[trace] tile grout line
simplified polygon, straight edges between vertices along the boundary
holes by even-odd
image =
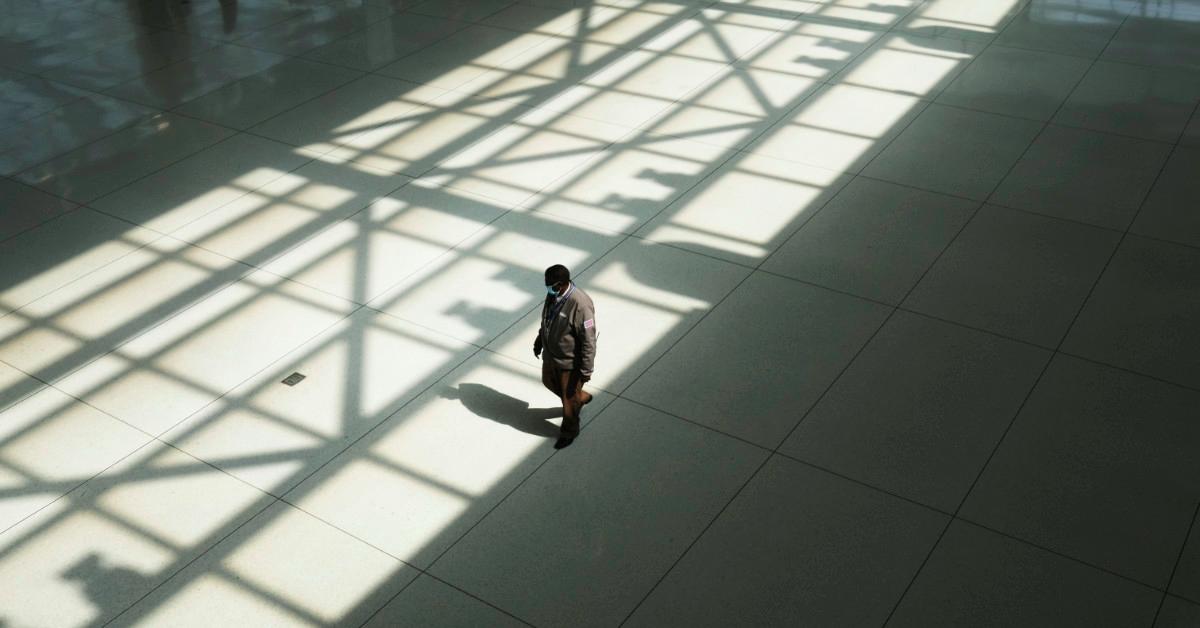
[[[625,238],[627,240],[630,238]],[[698,541],[698,536],[697,539]],[[781,453],[780,455],[782,455]],[[803,227],[803,226],[802,225],[802,227]],[[624,240],[623,239],[623,241],[624,241]],[[732,291],[731,290],[731,292],[732,292]],[[511,328],[511,325],[510,326]],[[619,396],[619,395],[618,394],[618,396]],[[539,466],[539,468],[540,468],[540,467]],[[748,481],[749,483],[749,480]]]
[[[622,622],[622,625],[628,622],[638,610],[653,593],[666,579],[694,546],[703,538],[705,534],[715,523],[720,516],[737,498],[742,492],[774,456],[779,455],[779,450],[787,441],[798,426],[819,403],[824,397],[836,384],[864,350],[887,324],[898,308],[894,307],[885,318],[877,325],[875,329],[843,367],[826,388],[809,407],[784,438],[771,450],[762,463],[747,479],[743,484],[730,498],[718,513],[710,520],[708,524],[692,541],[688,546],[676,559],[673,563],[630,611]],[[622,394],[632,387],[634,383],[643,376],[678,343],[678,341],[650,365],[628,386],[622,390]],[[725,297],[734,292],[752,276],[760,270],[756,267]],[[689,331],[694,330],[704,318],[707,318],[708,314],[716,310],[725,299],[714,305]],[[766,262],[767,257],[759,262],[759,268]],[[822,205],[822,209],[831,201],[832,197]],[[949,242],[943,251],[950,246]],[[968,221],[960,229],[964,229]]]
[[[177,446],[173,443],[160,438],[213,404],[219,401],[241,386],[273,368],[297,351],[353,316],[366,306],[358,306],[345,316],[322,328],[299,343],[292,349],[280,356],[184,418],[164,430],[158,435],[151,435],[153,440],[180,451],[220,471],[224,474],[269,496],[273,501],[250,517],[228,534],[214,542],[184,565],[163,579],[142,596],[135,600],[104,625],[114,621],[141,601],[163,586],[176,575],[201,558],[231,535],[249,523],[276,502],[283,502],[302,511],[285,498],[302,483],[322,469],[356,443],[411,403],[422,394],[438,383],[441,379],[435,380],[390,414],[382,419],[372,427],[301,479],[293,483],[291,487],[280,496],[252,485],[226,470]],[[452,371],[478,352],[477,348],[465,358],[450,369]],[[354,536],[358,541],[366,542]],[[323,523],[329,524],[322,519]]]
[[[1188,528],[1173,566],[1152,620],[1150,626],[1152,628],[1156,625],[1176,576],[1193,531],[1195,530],[1197,522],[1200,517],[1200,502],[1198,502],[1191,519]]]
[[[998,438],[989,455],[984,461],[971,484],[964,493],[952,516],[903,591],[896,601],[883,624],[885,628],[891,621],[938,548],[955,519],[958,519],[962,509],[973,492],[1008,435],[1051,366],[1074,321],[1072,322],[1060,338],[1058,345],[1047,359],[1038,375],[1034,380],[1021,403]],[[1050,123],[1046,121],[1018,158],[1012,163],[1004,176],[999,179],[988,196],[989,200],[1009,177],[1037,141]],[[1070,98],[1099,59],[1101,51],[1077,81],[1072,89],[1052,115],[1051,120]],[[1104,273],[1103,268],[1097,275],[1093,287]],[[1086,306],[1086,296],[1075,316]],[[1110,257],[1116,253],[1119,243],[1114,247]],[[1118,26],[1111,37],[1115,37],[1121,26]],[[1122,21],[1122,26],[1128,20],[1128,14]]]

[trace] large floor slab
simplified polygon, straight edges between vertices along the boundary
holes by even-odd
[[[1198,393],[1086,361],[1058,356],[1050,366],[962,508],[963,517],[1155,587],[1165,588],[1187,533],[1196,507],[1195,492],[1200,472],[1194,453],[1200,429],[1192,419]],[[1145,458],[1143,451],[1155,451],[1153,458]]]
[[[630,626],[658,626],[681,623],[698,626],[818,624],[824,626],[857,626],[882,624],[946,524],[948,517],[776,455],[770,460],[629,619]]]
[[[431,568],[433,574],[485,600],[501,603],[511,612],[536,624],[609,625],[620,623],[766,457],[767,452],[632,403],[618,400],[589,426],[575,444],[555,456]]]
[[[1050,627],[1068,625],[1112,626],[1148,625],[1153,619],[1160,594],[1146,587],[966,523],[955,521],[939,544],[888,624],[900,626],[961,625],[984,626],[1029,626]]]
[[[884,306],[763,273],[755,273],[629,388],[631,398],[766,447],[776,447],[889,315]]]
[[[1200,253],[1197,249],[1129,236],[1123,242],[1084,308],[1063,345],[1064,349],[1080,355],[1194,387],[1200,386],[1200,369],[1195,348],[1200,341],[1190,323],[1197,316],[1196,299],[1177,300],[1175,295],[1195,292],[1196,268],[1200,261]]]
[[[541,386],[540,370],[488,352],[481,352],[467,360],[286,496],[287,501],[420,568],[426,569],[554,454],[553,439],[557,436],[562,404]],[[583,413],[585,430],[613,398],[599,391]],[[589,432],[580,438],[580,446],[592,437]]]
[[[956,511],[1049,359],[1049,352],[914,314],[897,312],[785,443],[780,451],[947,512]]]

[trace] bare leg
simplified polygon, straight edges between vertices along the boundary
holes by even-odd
[[[559,436],[565,438],[575,438],[580,432],[580,417],[579,412],[583,405],[584,394],[582,390],[582,382],[578,371],[560,371],[561,388],[563,392],[561,397],[563,405],[563,418]]]

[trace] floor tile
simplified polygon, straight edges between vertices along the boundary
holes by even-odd
[[[166,441],[253,486],[280,497],[435,382],[473,351],[474,347],[371,310],[361,310],[307,342],[225,395],[220,401],[189,418],[162,436]],[[293,387],[283,385],[281,381],[295,371],[306,377]]]
[[[1040,123],[985,113],[964,110],[934,104],[925,109],[878,157],[862,171],[866,175],[930,190],[982,200],[989,195],[1034,139],[1041,127]]]
[[[829,21],[863,28],[884,29],[895,26],[922,3],[916,0],[820,0],[813,9],[799,16],[799,20],[812,22]]]
[[[229,40],[237,39],[255,31],[303,14],[313,5],[308,3],[266,2],[233,2],[210,4],[197,4],[179,1],[157,3],[145,2],[135,3],[130,9],[130,16],[135,22],[176,31]]]
[[[54,618],[52,623],[85,620],[103,624],[167,578],[171,572],[196,557],[264,505],[263,494],[195,459],[160,443],[148,445],[88,482],[85,486],[21,525],[16,532],[36,532],[39,542],[17,545],[0,577],[10,591],[21,589],[25,607],[3,609],[7,616],[37,621]]]
[[[1067,125],[1167,142],[1177,141],[1200,97],[1200,71],[1172,70],[1101,61],[1094,65],[1054,118],[1055,122]]]
[[[437,42],[466,27],[467,23],[405,12],[370,24],[362,30],[306,52],[303,57],[317,61],[365,71],[375,70]]]
[[[1055,347],[1064,336],[1120,238],[1121,234],[1097,228],[985,205],[903,302],[905,308],[1047,347]]]
[[[22,122],[50,112],[80,99],[85,94],[80,90],[68,85],[16,72],[0,71],[0,128],[9,128]]]
[[[573,27],[585,18],[591,10],[605,11],[610,9],[593,5],[572,8],[568,7],[556,8],[535,5],[521,2],[516,2],[478,21],[479,24],[522,32],[532,32],[547,35],[569,34]]]
[[[937,101],[941,103],[1037,120],[1050,120],[1091,65],[1091,60],[1079,57],[993,46],[981,54],[938,96]]]
[[[743,147],[765,131],[823,86],[817,79],[757,68],[751,63],[738,62],[731,65],[660,112],[643,126],[649,133],[672,135],[730,150]]]
[[[984,47],[982,43],[949,38],[932,38],[891,33],[881,38],[846,67],[833,77],[833,81],[932,99],[953,80]]]
[[[888,303],[899,304],[971,217],[978,206],[974,202],[865,178],[855,178],[762,265],[765,270]]]
[[[1123,231],[1127,228],[1145,199],[1172,147],[1168,144],[1146,141],[1051,125],[1042,132],[989,199],[1003,205]]]
[[[673,98],[647,95],[634,88],[627,89],[581,85],[576,85],[546,99],[545,108],[631,129],[644,125],[660,116],[672,106]]]
[[[663,354],[749,273],[749,269],[674,248],[632,239],[624,242],[574,280],[592,297],[597,309],[597,366],[591,384],[618,394]],[[532,355],[531,346],[540,322],[540,309],[535,308],[489,347],[533,366],[540,366],[540,361]]]
[[[237,129],[246,129],[294,107],[331,91],[362,75],[358,72],[302,59],[290,59],[258,73],[234,82],[189,102],[178,109],[179,113]]]
[[[1175,20],[1172,15],[1154,16],[1144,16],[1134,15],[1124,22],[1103,54],[1102,58],[1156,66],[1172,66],[1200,70],[1200,52],[1195,49],[1194,43],[1200,35],[1200,21],[1195,17],[1194,8],[1192,14]]]
[[[230,44],[226,44],[148,73],[106,91],[113,96],[154,107],[166,109],[173,108],[233,82],[262,71],[286,59],[283,55]]]
[[[89,95],[49,112],[25,121],[21,125],[7,126],[0,133],[0,174],[11,175],[110,135],[120,130],[131,126],[152,114],[152,110],[140,105],[99,95]]]
[[[34,28],[22,35],[6,37],[3,43],[3,65],[8,68],[36,75],[65,62],[96,54],[112,43],[133,39],[141,29],[123,21],[106,19],[95,13],[82,12],[75,15],[86,16],[72,24],[63,23],[45,30]]]
[[[577,275],[621,241],[614,234],[591,231],[550,216],[510,213],[489,225],[458,246],[450,253],[387,291],[368,305],[465,341],[479,344],[489,342],[541,303],[544,296],[544,270],[554,264],[563,264]]]
[[[1126,372],[1060,355],[1054,359],[962,508],[962,517],[1155,587],[1165,587],[1192,520],[1200,466],[1193,453],[1200,442],[1200,426],[1192,419],[1200,394]]]
[[[56,195],[80,202],[92,201],[231,136],[232,130],[164,112],[147,118],[128,128],[22,172],[17,178]]]
[[[546,108],[569,112],[574,115],[632,128],[644,124],[659,114],[681,96],[697,88],[722,70],[722,65],[714,61],[664,55],[647,51],[632,51],[626,53],[580,83],[545,103]]]
[[[313,49],[333,42],[345,36],[361,31],[372,23],[388,17],[391,13],[389,9],[372,10],[382,5],[361,4],[352,9],[335,3],[331,5],[317,5],[299,16],[265,27],[236,40],[238,45],[289,55],[299,55]]]
[[[1200,247],[1200,217],[1192,209],[1200,205],[1200,180],[1194,174],[1200,171],[1200,147],[1177,146],[1171,154],[1130,229],[1134,233]]]
[[[1200,250],[1131,236],[1125,239],[1103,275],[1063,345],[1064,351],[1194,387],[1200,387],[1200,334],[1192,323],[1199,312],[1200,302],[1184,295],[1194,295],[1200,275]]]
[[[384,75],[446,89],[454,89],[478,76],[488,69],[525,51],[537,44],[545,41],[545,37],[478,25],[472,25],[422,49],[381,68],[377,71]]]
[[[1179,141],[1180,144],[1195,147],[1200,146],[1200,106],[1192,115],[1191,120],[1185,129],[1183,134]]]
[[[484,138],[529,110],[509,102],[473,98],[460,92],[443,92],[434,87],[421,89],[362,115],[345,128],[363,128],[361,133],[339,140],[344,149],[335,150],[336,154],[373,168],[416,177],[428,172],[438,164]],[[428,99],[421,99],[424,91],[437,93]]]
[[[540,368],[528,367],[504,357],[485,352],[473,356],[288,495],[287,500],[413,565],[426,569],[553,454],[552,443],[558,432],[556,421],[561,415],[561,403],[542,386]],[[590,426],[613,398],[598,392],[584,415],[585,437],[590,438]]]
[[[1200,623],[1200,604],[1193,603],[1174,596],[1167,596],[1164,602],[1163,607],[1153,628],[1186,628]]]
[[[228,259],[169,238],[161,238],[133,251],[30,303],[17,312],[0,320],[0,358],[46,381],[52,381],[105,354],[115,345],[141,333],[149,326],[188,307],[214,290],[235,280],[252,269]]]
[[[764,69],[788,74],[798,77],[809,77],[825,81],[844,68],[871,47],[881,36],[879,31],[805,21],[799,21],[782,29],[779,33],[768,38],[764,43],[741,58],[741,62],[757,69]]]
[[[25,398],[45,388],[46,384],[5,363],[0,362],[0,413]]]
[[[3,443],[0,447],[0,458],[3,462],[4,497],[0,502],[0,529],[7,529],[72,490],[77,486],[150,441],[149,436],[53,388],[45,388],[0,412]],[[17,583],[10,574],[0,580],[11,586]]]
[[[1093,58],[1099,55],[1116,32],[1125,16],[1121,11],[1107,10],[1065,1],[1030,2],[1016,15],[994,42],[1000,45]]]
[[[696,142],[668,137],[653,137],[631,133],[629,142],[618,142],[590,161],[569,172],[523,204],[523,209],[547,213],[616,232],[632,233],[659,213],[674,200],[703,180],[716,166],[724,155],[720,150]]]
[[[349,314],[350,303],[264,273],[255,273],[239,280],[164,321],[98,359],[55,382],[58,387],[119,418],[154,434],[161,434]]]
[[[564,93],[604,66],[622,57],[627,51],[612,45],[576,40],[562,36],[550,38],[544,43],[528,49],[503,62],[504,70],[490,70],[461,85],[457,90],[482,101],[505,99],[531,107],[542,106]],[[576,105],[574,101],[563,99],[559,110],[570,110]]]
[[[1179,559],[1168,589],[1175,594],[1194,600],[1200,597],[1200,521],[1193,520],[1187,541],[1183,546]]]
[[[781,452],[949,513],[957,509],[1051,355],[1046,351],[905,312],[896,313],[783,445]]]
[[[898,27],[904,32],[916,34],[921,36],[968,40],[988,41],[1003,30],[1021,8],[1023,3],[1014,1],[1002,2],[963,2],[959,0],[928,0],[913,11]]]
[[[639,47],[663,55],[676,55],[727,63],[735,61],[754,50],[768,40],[779,36],[775,33],[779,28],[792,25],[783,20],[761,17],[757,22],[736,11],[707,8],[688,19],[677,23]]]
[[[843,84],[824,85],[747,147],[747,151],[832,170],[858,173],[924,110],[926,103],[913,96],[885,93],[872,89]]]
[[[250,622],[259,625],[358,625],[418,575],[417,571],[374,548],[283,502],[275,503],[117,618],[116,625],[156,625],[201,626],[211,622],[226,623]]]
[[[214,48],[221,42],[169,31],[154,31],[147,29],[132,39],[116,43],[98,50],[92,54],[57,65],[42,72],[43,77],[90,90],[102,91]]]
[[[366,303],[436,259],[484,227],[506,211],[489,199],[450,189],[415,183],[402,187],[339,223],[332,225],[266,265],[267,270],[357,303]]]
[[[886,307],[773,276],[760,273],[753,275],[632,385],[628,397],[766,447],[777,447],[888,315]]]
[[[1002,469],[982,493],[1003,542],[926,563],[894,622],[906,625],[1196,625],[1198,543],[1183,540],[1195,502],[1190,390],[1200,390],[1196,298],[1200,223],[1191,219],[1200,135],[1200,0],[724,0],[9,0],[0,7],[0,451],[0,584],[1,624],[60,627],[194,625],[539,624],[687,623],[884,624],[931,547],[902,512],[954,511],[977,476]],[[602,328],[584,438],[563,453],[552,450],[560,410],[530,349],[547,265],[565,263],[596,302]],[[1048,356],[1061,343],[1063,355],[1140,382],[1017,409]],[[772,446],[801,481],[745,484],[769,453]],[[275,515],[246,523],[280,495],[304,522],[268,529]],[[36,434],[6,419],[42,398]],[[1171,595],[1144,591],[1105,568],[1170,589]],[[153,434],[162,438],[95,476]],[[129,429],[131,446],[103,428]]]
[[[538,625],[612,625],[622,620],[725,504],[767,455],[764,451],[619,399],[583,433],[577,444],[555,456],[432,567],[433,574],[485,600],[501,602],[516,615]]]
[[[656,1],[622,3],[616,2],[605,2],[617,10],[592,12],[572,30],[572,37],[590,42],[603,43],[629,48],[635,48],[648,42],[677,24],[687,21],[698,13],[700,8],[689,3],[672,3]]]
[[[510,207],[519,205],[557,179],[601,154],[608,145],[630,133],[627,128],[545,110],[536,110],[519,115],[512,123],[505,123],[505,118],[471,133],[463,140],[484,135],[481,131],[499,126],[496,130],[442,161],[425,176],[435,183],[493,198]]]
[[[864,626],[882,624],[945,525],[945,516],[783,458],[776,456],[758,473],[630,618],[630,626],[657,626],[680,623],[693,626],[778,625]]]
[[[453,628],[459,626],[494,626],[500,628],[519,628],[527,624],[493,607],[427,575],[422,575],[378,612],[365,624],[363,628],[383,628],[400,625],[418,625],[433,628]]]
[[[0,250],[0,279],[5,287],[0,293],[0,311],[14,310],[112,261],[130,253],[154,238],[155,234],[86,208],[81,208],[59,218],[45,223],[4,242]]]
[[[428,92],[413,84],[375,75],[368,75],[251,127],[253,133],[296,146],[325,147],[326,152],[338,142],[367,131],[373,126],[399,117],[424,103]]]
[[[891,618],[889,625],[904,626],[958,625],[1051,627],[1070,625],[1117,627],[1147,624],[1153,617],[1159,594],[1145,587],[966,523],[955,521]]]
[[[408,178],[357,166],[327,162],[318,159],[274,179],[176,230],[174,236],[225,256],[260,267],[312,237],[337,224],[407,183]]]
[[[90,203],[94,207],[112,215],[163,233],[169,233],[283,176],[309,161],[308,157],[296,153],[293,147],[255,136],[240,133]]]
[[[755,154],[735,156],[639,230],[638,235],[651,240],[741,264],[756,265],[766,258],[846,184],[851,178],[836,172]]]
[[[479,21],[511,5],[514,0],[456,0],[438,1],[434,0],[419,3],[411,9],[412,13],[430,15],[470,22]]]
[[[748,14],[765,16],[779,19],[794,20],[818,9],[819,2],[807,0],[735,0],[726,4],[737,10]],[[619,2],[615,1],[611,3],[619,6]]]
[[[29,186],[7,178],[0,178],[0,197],[5,198],[5,211],[0,216],[0,243],[24,232],[63,215],[77,207],[74,203],[46,193]]]

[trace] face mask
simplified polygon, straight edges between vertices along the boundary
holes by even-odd
[[[558,293],[554,286],[550,285],[552,286],[546,286],[547,293],[548,295],[557,297]]]

